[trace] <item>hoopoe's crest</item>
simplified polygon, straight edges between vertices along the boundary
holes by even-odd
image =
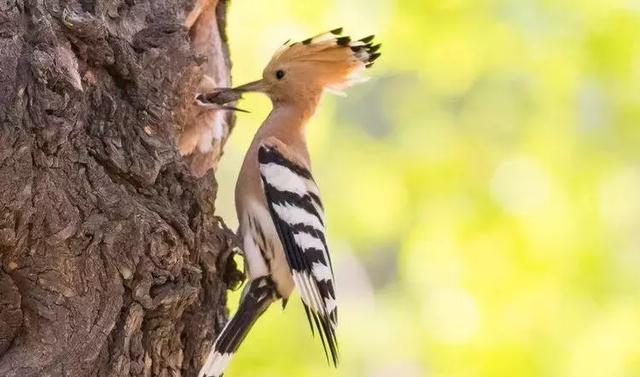
[[[323,90],[340,93],[348,86],[367,80],[361,74],[380,56],[379,49],[381,44],[373,45],[373,35],[354,41],[348,36],[341,36],[342,28],[338,28],[298,42],[287,41],[273,56],[263,72],[263,79],[267,87],[265,91],[269,93],[272,98],[285,101],[289,99],[304,98],[310,95],[314,95]]]

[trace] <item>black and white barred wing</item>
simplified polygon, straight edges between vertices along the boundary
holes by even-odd
[[[258,154],[259,166],[264,190],[271,215],[283,247],[296,286],[299,290],[312,332],[317,328],[326,351],[328,346],[333,364],[337,366],[338,356],[336,335],[337,313],[333,271],[325,237],[324,214],[317,187],[309,170],[285,156],[291,156],[282,143],[269,145],[261,145]]]

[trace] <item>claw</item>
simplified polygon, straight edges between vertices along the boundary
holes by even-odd
[[[232,255],[228,256],[227,260],[226,273],[228,277],[227,279],[228,288],[234,291],[240,288],[246,279],[246,271],[239,271],[234,257],[236,255],[242,255],[242,251],[240,247],[236,246],[232,246],[231,251]]]

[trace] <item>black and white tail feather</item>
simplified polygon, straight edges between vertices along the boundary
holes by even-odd
[[[236,351],[255,322],[276,298],[276,292],[274,284],[270,277],[265,276],[256,279],[247,284],[243,292],[238,310],[222,330],[215,342],[205,362],[197,377],[217,377],[221,376]]]
[[[324,232],[324,220],[323,207],[319,197],[318,189],[308,169],[286,158],[275,146],[262,145],[257,153],[263,186],[270,212],[292,273],[294,282],[301,295],[302,301],[312,332],[317,329],[327,356],[336,367],[338,363],[338,348],[336,335],[337,317],[337,310],[333,271]]]

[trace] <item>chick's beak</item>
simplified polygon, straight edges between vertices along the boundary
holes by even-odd
[[[263,80],[258,80],[233,88],[218,88],[211,92],[207,93],[199,93],[196,97],[196,101],[198,105],[214,109],[219,109],[236,111],[247,112],[247,111],[233,106],[227,105],[228,103],[235,102],[240,99],[243,93],[250,92],[264,92],[266,88]]]
[[[234,92],[229,88],[218,88],[210,92],[197,94],[195,100],[199,106],[217,110],[227,110],[247,112],[247,111],[227,104],[237,101],[241,96],[241,93]]]

